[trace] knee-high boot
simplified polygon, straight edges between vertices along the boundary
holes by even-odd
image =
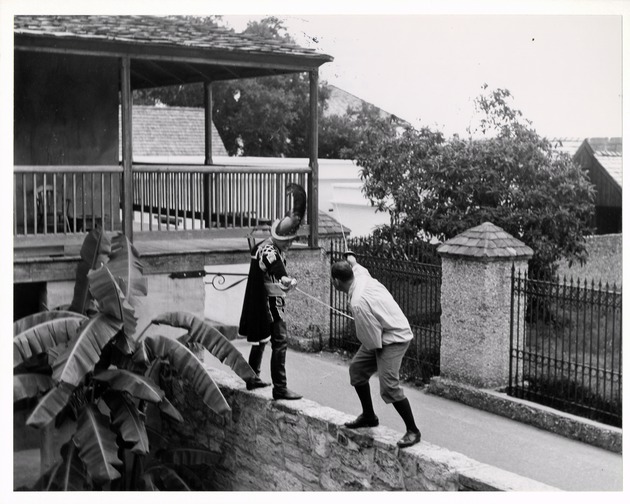
[[[266,343],[260,343],[251,347],[248,362],[250,366],[256,374],[257,376],[247,381],[246,386],[248,390],[265,387],[269,385],[268,383],[261,381],[260,376],[262,359]]]
[[[262,360],[266,343],[259,343],[259,344],[251,346],[249,357],[249,362],[248,360],[250,366],[258,376],[260,376]]]
[[[273,385],[273,395],[274,399],[286,399],[293,400],[302,398],[302,396],[291,391],[287,387],[286,367],[285,367],[288,342],[287,343],[286,324],[284,321],[278,321],[273,323],[271,342],[272,349],[271,362],[271,373]]]

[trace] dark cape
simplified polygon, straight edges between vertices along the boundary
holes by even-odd
[[[268,319],[268,306],[267,293],[264,284],[264,274],[260,267],[256,258],[258,247],[257,245],[252,251],[252,256],[245,293],[242,312],[239,324],[239,333],[247,338],[247,342],[258,342],[265,339],[271,335],[271,323]]]

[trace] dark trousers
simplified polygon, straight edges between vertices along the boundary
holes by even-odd
[[[279,320],[272,323],[272,329],[270,341],[272,350],[271,359],[271,376],[274,388],[279,389],[287,389],[287,382],[285,366],[287,349],[288,345],[287,336],[286,324],[284,320]],[[251,347],[249,359],[249,363],[253,370],[259,375],[263,356],[266,343],[260,343]]]

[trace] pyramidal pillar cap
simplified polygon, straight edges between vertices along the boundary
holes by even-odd
[[[485,261],[508,259],[527,259],[533,256],[533,250],[522,242],[491,222],[486,222],[480,225],[467,230],[440,245],[436,251],[442,256],[450,256],[467,257],[473,259]]]

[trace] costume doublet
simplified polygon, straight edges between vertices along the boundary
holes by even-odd
[[[286,255],[274,245],[270,238],[257,245],[252,251],[248,280],[239,327],[240,334],[247,337],[248,342],[257,343],[269,341],[272,331],[273,322],[280,322],[284,320],[284,313],[286,293],[281,289],[280,278],[287,276],[286,267]]]

